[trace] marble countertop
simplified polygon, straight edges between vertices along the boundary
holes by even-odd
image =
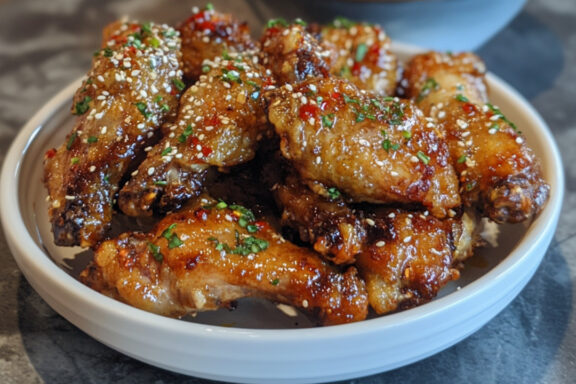
[[[553,241],[535,276],[517,298],[495,318],[477,332],[451,348],[419,362],[399,369],[345,383],[443,383],[452,382],[487,383],[573,383],[576,373],[576,178],[576,101],[576,3],[572,0],[529,0],[519,15],[503,30],[478,50],[491,70],[513,86],[531,102],[548,123],[561,149],[566,175],[566,193],[563,212]],[[165,0],[149,1],[29,0],[0,0],[0,166],[11,142],[25,122],[54,94],[73,80],[85,73],[90,64],[91,54],[99,45],[99,31],[105,23],[127,13],[143,20],[177,22],[195,1],[180,2]],[[0,383],[171,383],[210,383],[206,380],[184,376],[153,367],[125,356],[99,343],[75,327],[51,309],[30,286],[19,270],[0,230]],[[221,7],[245,14],[249,22],[259,24],[262,17],[247,1],[230,1]]]

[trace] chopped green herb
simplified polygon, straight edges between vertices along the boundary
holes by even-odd
[[[103,55],[108,58],[113,56],[114,55],[114,51],[111,48],[107,47],[103,49]]]
[[[285,19],[281,18],[275,18],[277,19],[272,19],[268,21],[267,26],[267,28],[270,28],[279,26],[284,27],[288,27],[289,25],[289,24]]]
[[[173,249],[181,246],[183,243],[180,239],[176,234],[173,234],[171,238],[169,239],[168,246],[169,249]]]
[[[193,129],[191,125],[189,124],[184,131],[178,138],[178,141],[181,143],[185,143],[188,137],[193,134]]]
[[[87,143],[92,144],[98,142],[98,137],[94,136],[89,136],[87,139]]]
[[[236,82],[239,84],[243,83],[242,82],[240,75],[236,70],[229,70],[225,68],[222,68],[223,76],[222,74],[222,79],[228,82]]]
[[[228,205],[225,201],[221,200],[216,204],[215,208],[216,207],[218,209],[224,209],[228,207]]]
[[[151,24],[152,23],[148,22],[141,25],[141,29],[143,33],[152,34]]]
[[[328,195],[331,200],[335,200],[341,197],[341,193],[340,192],[337,188],[333,187],[331,187],[327,189]]]
[[[205,10],[212,11],[214,10],[214,7],[212,3],[207,3],[205,7]]]
[[[469,102],[469,99],[463,95],[461,94],[457,94],[455,97],[456,100],[463,102]]]
[[[361,62],[365,57],[368,51],[368,46],[364,43],[362,43],[357,46],[357,47],[355,55],[355,61],[357,62]]]
[[[85,96],[83,100],[75,104],[75,109],[74,114],[77,115],[81,115],[87,112],[90,108],[89,104],[92,100],[90,96]]]
[[[270,282],[271,285],[276,286],[279,284],[280,280],[277,278],[271,281]]]
[[[476,182],[474,181],[470,181],[472,182],[468,182],[465,186],[466,191],[468,191],[468,192],[475,188],[476,184]]]
[[[185,88],[186,87],[184,82],[180,79],[178,78],[174,78],[173,77],[172,82],[176,88],[180,91],[183,91]]]
[[[340,69],[339,74],[340,76],[346,78],[350,78],[352,75],[351,68],[346,65],[345,65]]]
[[[167,112],[171,111],[170,110],[170,109],[169,105],[165,104],[164,104],[161,106],[161,110]]]
[[[161,262],[162,262],[163,258],[163,256],[161,252],[160,251],[160,247],[157,245],[153,243],[149,242],[148,244],[148,248],[152,254],[153,257],[156,261]]]
[[[346,103],[350,103],[359,104],[359,101],[356,99],[354,99],[345,94],[341,95],[343,96],[344,100]]]
[[[457,163],[460,164],[465,163],[467,159],[467,156],[465,155],[460,156],[457,160]]]
[[[209,72],[211,68],[211,66],[207,65],[203,65],[202,68],[202,72],[205,73]]]
[[[439,85],[436,81],[436,80],[430,77],[428,78],[427,78],[416,100],[416,102],[420,102],[421,101],[433,90],[434,90],[438,89]]]
[[[510,125],[513,129],[519,132],[517,126],[512,122],[508,119],[506,117],[499,108],[489,103],[486,103],[486,106],[497,116],[503,121]]]
[[[165,186],[167,185],[167,181],[163,180],[159,180],[154,182],[154,185],[161,186]]]
[[[412,134],[411,131],[406,130],[402,131],[402,133],[403,137],[407,140],[410,140],[412,138]]]
[[[172,147],[167,147],[161,152],[161,156],[165,156],[169,155],[172,151]]]
[[[74,165],[79,163],[80,159],[78,157],[75,157],[71,158],[71,164],[73,164]]]
[[[334,114],[332,113],[325,115],[322,116],[322,121],[323,125],[329,128],[332,128],[334,123]]]
[[[149,118],[151,115],[151,111],[150,113],[147,109],[147,104],[143,102],[137,102],[135,104],[140,113],[146,118]]]
[[[418,151],[417,154],[418,159],[420,159],[420,161],[426,165],[428,165],[430,161],[430,157],[423,152],[422,151]]]
[[[70,136],[67,142],[66,147],[67,150],[71,150],[72,146],[78,135],[77,132],[73,132]]]
[[[257,226],[253,224],[250,224],[246,226],[247,231],[250,233],[254,233],[258,231],[258,226]]]
[[[238,212],[241,214],[240,218],[245,218],[248,222],[252,222],[255,221],[255,217],[252,211],[249,209],[243,206],[235,204],[229,206],[230,209],[234,211]]]

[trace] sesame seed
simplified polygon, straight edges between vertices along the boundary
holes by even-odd
[[[516,143],[521,144],[523,143],[523,139],[520,137],[518,137],[515,139]]]
[[[74,200],[75,198],[75,196],[67,195],[65,197],[66,200]]]
[[[155,170],[155,168],[154,167],[150,167],[147,172],[149,176],[152,176],[154,174]]]
[[[95,165],[91,165],[93,166],[90,166],[89,170],[90,172],[94,172],[96,170],[96,166]]]
[[[368,225],[373,226],[375,225],[374,219],[373,221],[371,218],[366,218],[365,221]]]
[[[377,248],[378,247],[382,247],[385,246],[385,242],[383,241],[379,241],[375,244]]]
[[[412,236],[408,236],[404,238],[403,241],[405,243],[407,243],[411,241],[412,240]]]
[[[307,308],[309,304],[307,300],[305,298],[302,302],[302,304],[303,308]]]

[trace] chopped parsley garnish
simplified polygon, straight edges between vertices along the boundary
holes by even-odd
[[[422,151],[418,151],[417,154],[418,159],[423,163],[426,165],[428,165],[430,161],[430,157],[423,152]]]
[[[412,137],[412,133],[409,131],[406,130],[402,131],[402,133],[403,137],[407,140],[410,140]]]
[[[499,119],[505,122],[509,125],[515,130],[520,133],[520,132],[515,124],[508,119],[506,117],[499,108],[489,103],[486,103],[486,105],[494,114],[495,115],[499,117]]]
[[[67,150],[71,150],[72,146],[78,135],[77,132],[73,132],[70,136],[67,142],[66,147]]]
[[[465,163],[467,159],[467,156],[465,155],[460,156],[457,160],[457,163],[460,164]]]
[[[151,111],[150,113],[147,109],[147,104],[143,102],[137,102],[135,104],[140,113],[146,118],[149,118],[151,115]]]
[[[427,78],[418,96],[417,97],[416,102],[420,102],[421,101],[433,90],[434,90],[438,89],[439,85],[434,78],[428,77],[430,78]]]
[[[141,29],[143,33],[152,34],[151,24],[152,23],[148,22],[141,25]]]
[[[294,24],[300,25],[306,27],[307,25],[307,23],[303,20],[299,18],[298,18],[294,20]]]
[[[181,143],[185,143],[188,137],[193,134],[193,129],[191,125],[189,124],[184,131],[178,138],[178,141]]]
[[[73,157],[72,159],[71,157],[71,164],[73,164],[74,165],[79,163],[80,161],[81,160],[77,157]]]
[[[214,206],[218,209],[224,209],[228,207],[228,205],[225,201],[221,200]]]
[[[229,70],[225,68],[222,68],[223,76],[222,74],[222,79],[228,82],[236,82],[239,84],[243,83],[237,70]]]
[[[176,226],[176,223],[173,223],[167,228],[162,232],[161,236],[168,240],[168,248],[171,249],[176,248],[182,245],[183,243],[175,232],[173,231]]]
[[[337,188],[333,187],[331,187],[327,189],[328,195],[331,200],[335,200],[341,197],[341,193],[340,192]]]
[[[354,99],[345,94],[343,94],[344,101],[347,103],[350,103],[359,104],[359,101],[356,99]]]
[[[357,47],[355,55],[355,61],[357,62],[361,62],[365,57],[368,51],[368,46],[364,43],[362,43],[357,46]]]
[[[205,10],[212,11],[214,10],[214,7],[212,3],[207,3],[205,7]]]
[[[165,156],[169,155],[172,151],[172,147],[167,147],[161,152],[161,156]]]
[[[321,116],[323,125],[329,128],[332,128],[334,123],[334,114],[332,113],[329,114]]]
[[[161,262],[162,262],[163,258],[163,256],[161,252],[160,251],[160,247],[157,245],[153,243],[149,242],[148,244],[148,248],[152,254],[152,255],[156,261]]]
[[[268,21],[267,26],[267,28],[277,27],[279,26],[284,27],[288,27],[289,25],[289,24],[285,19],[281,18],[275,18],[277,19],[272,19]]]
[[[89,136],[87,139],[87,143],[92,144],[98,142],[98,137],[94,136]]]
[[[263,239],[260,239],[253,236],[248,236],[241,239],[238,232],[236,232],[236,246],[233,248],[227,244],[219,241],[216,237],[209,237],[208,240],[214,243],[214,248],[218,251],[224,251],[230,254],[236,254],[246,256],[253,253],[257,253],[266,250],[269,246],[269,242]]]
[[[180,79],[178,78],[174,78],[173,77],[172,82],[176,88],[180,91],[183,91],[185,88],[186,87],[184,82]]]
[[[83,100],[75,104],[75,108],[74,113],[76,115],[81,115],[85,113],[89,110],[89,104],[92,100],[90,96],[85,96]]]
[[[107,47],[102,50],[103,52],[104,57],[106,57],[108,58],[113,56],[114,55],[114,51],[111,48]]]
[[[167,181],[163,180],[159,180],[154,182],[154,185],[161,186],[165,186],[167,185]]]
[[[277,278],[271,281],[270,282],[271,285],[276,286],[279,284],[280,280]]]
[[[455,96],[456,100],[463,102],[469,102],[469,99],[465,96],[461,94],[458,94]]]
[[[205,73],[209,72],[211,68],[211,66],[207,65],[203,65],[202,68],[202,72]]]

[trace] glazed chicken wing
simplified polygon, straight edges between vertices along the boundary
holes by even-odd
[[[500,109],[488,102],[486,86],[484,65],[478,57],[469,53],[454,55],[431,52],[416,56],[409,62],[405,71],[403,85],[406,89],[407,95],[415,99],[418,105],[445,129],[447,142],[450,148],[453,164],[460,178],[460,192],[466,205],[478,207],[486,216],[497,222],[520,222],[531,218],[541,210],[548,197],[549,187],[542,178],[539,163],[514,124],[508,120]]]
[[[391,51],[391,41],[380,26],[361,23],[355,23],[343,18],[338,18],[330,25],[323,27],[321,31],[321,37],[322,45],[327,47],[332,53],[330,60],[331,74],[348,79],[360,88],[380,95],[389,96],[395,93],[397,78],[397,58]]]
[[[147,157],[120,192],[119,203],[121,210],[126,214],[132,216],[150,216],[153,212],[164,213],[179,208],[184,202],[200,193],[205,173],[209,166],[225,168],[245,162],[254,157],[257,143],[267,130],[267,125],[262,92],[273,83],[262,67],[253,61],[236,54],[227,54],[225,58],[219,57],[212,61],[206,61],[205,65],[211,68],[198,82],[186,90],[182,97],[176,123],[167,125],[163,139],[148,151]]]
[[[82,274],[81,279],[94,289],[141,309],[168,316],[180,316],[193,312],[218,309],[239,298],[253,296],[271,299],[318,314],[323,324],[336,324],[362,320],[367,316],[367,298],[364,284],[353,266],[341,273],[318,257],[314,252],[287,242],[263,221],[256,221],[252,213],[244,207],[226,204],[221,201],[210,208],[200,207],[171,214],[161,221],[152,233],[125,233],[118,238],[104,242],[96,251],[94,261]]]
[[[49,211],[56,245],[68,245],[94,246],[104,238],[112,217],[112,204],[119,183],[133,161],[150,141],[157,129],[177,105],[182,74],[180,68],[180,41],[175,30],[167,26],[150,23],[116,22],[105,28],[103,48],[94,56],[92,68],[75,95],[72,113],[78,116],[74,127],[60,148],[47,151],[45,158],[44,181],[49,193]]]
[[[257,45],[252,41],[247,23],[235,20],[233,16],[215,11],[212,6],[208,6],[203,9],[194,8],[193,13],[179,28],[182,40],[183,76],[192,81],[196,81],[202,73],[203,61],[207,59],[211,60],[227,52],[239,53],[255,49]]]
[[[459,278],[458,266],[470,255],[477,242],[474,234],[476,226],[474,219],[467,215],[441,220],[430,215],[425,211],[410,211],[394,208],[370,206],[353,209],[338,197],[324,198],[314,193],[296,180],[292,175],[275,187],[275,194],[282,209],[282,223],[297,230],[301,240],[310,244],[327,259],[336,263],[355,263],[366,284],[370,305],[378,315],[422,304],[436,297],[438,291],[450,281]]]
[[[268,116],[281,140],[280,147],[283,156],[288,159],[303,179],[321,193],[333,187],[356,202],[397,203],[424,206],[436,216],[441,217],[454,213],[452,209],[459,206],[458,181],[449,159],[448,148],[439,136],[436,125],[426,120],[422,114],[410,101],[372,96],[361,91],[345,79],[329,78],[314,78],[297,85],[287,85],[271,92],[267,97],[269,101]]]

